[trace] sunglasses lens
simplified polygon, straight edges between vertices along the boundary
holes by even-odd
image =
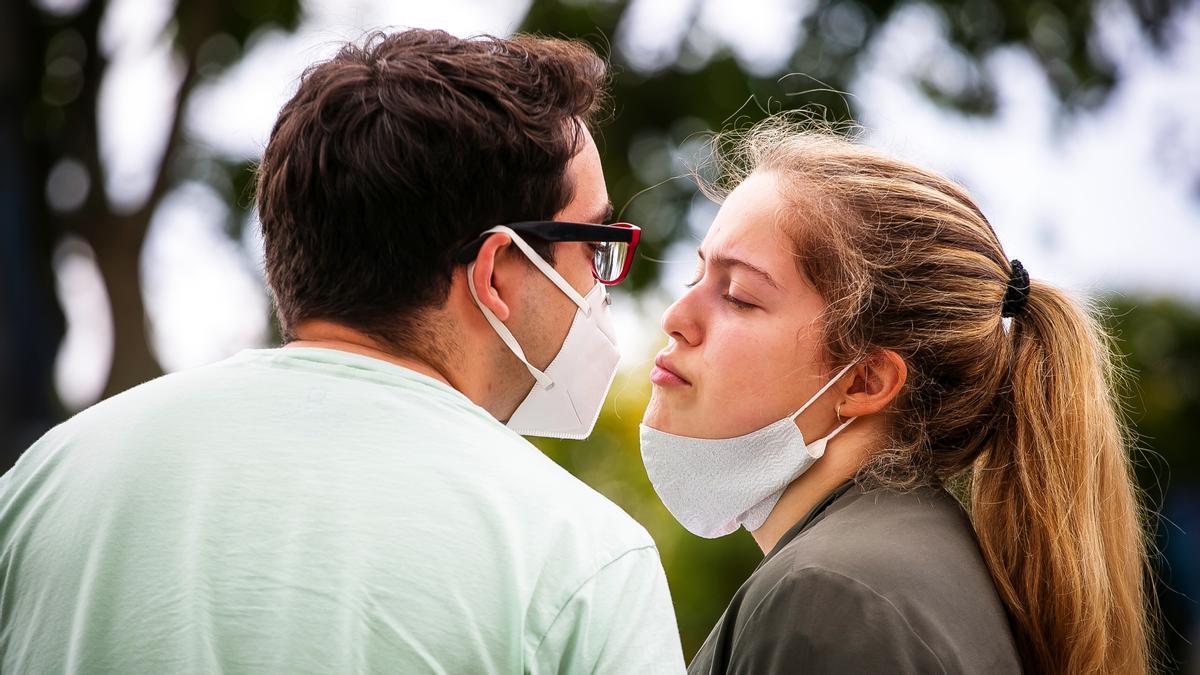
[[[629,244],[625,242],[598,242],[594,244],[595,250],[593,257],[593,269],[598,279],[605,282],[615,282],[624,270],[626,261],[629,251]]]

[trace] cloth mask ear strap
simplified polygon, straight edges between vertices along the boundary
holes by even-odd
[[[505,324],[498,319],[492,311],[480,302],[473,280],[473,271],[476,263],[470,263],[467,268],[468,287],[473,299],[487,320],[502,340],[509,348],[525,365],[538,384],[544,388],[548,388],[553,385],[553,380],[543,372],[531,364],[526,357],[520,345]]]
[[[583,296],[578,293],[571,285],[526,242],[512,229],[501,225],[487,230],[482,234],[503,233],[508,235],[518,247],[543,274],[549,278],[557,287],[573,301],[586,316],[590,315],[591,307]]]
[[[823,456],[828,442],[840,433],[856,419],[854,416],[842,423],[826,436],[810,443],[806,444],[806,448],[812,458],[819,459]]]
[[[858,362],[852,362],[844,367],[839,373],[816,392],[792,417],[793,421],[824,393],[837,382],[839,381],[841,377],[853,367]]]
[[[822,439],[819,439],[818,442],[823,441],[829,441],[852,423],[857,417],[850,417],[838,426],[830,433]]]

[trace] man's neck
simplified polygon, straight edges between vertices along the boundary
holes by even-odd
[[[351,329],[324,321],[310,321],[297,328],[297,339],[285,344],[283,348],[318,348],[344,351],[383,360],[433,378],[454,388],[448,373],[443,372],[428,362],[410,356],[394,354],[386,350],[374,340]]]

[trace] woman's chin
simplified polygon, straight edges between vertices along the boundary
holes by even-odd
[[[642,424],[654,429],[662,431],[671,432],[669,428],[671,421],[671,416],[664,401],[662,399],[662,395],[656,387],[652,394],[643,417]]]

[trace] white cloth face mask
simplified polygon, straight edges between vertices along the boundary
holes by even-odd
[[[726,439],[700,439],[672,434],[640,425],[641,452],[650,481],[666,507],[687,530],[701,537],[712,538],[723,536],[742,526],[751,531],[761,527],[782,495],[785,488],[823,456],[827,443],[850,424],[854,418],[847,419],[826,436],[807,444],[795,420],[856,364],[850,363],[813,395],[797,412],[774,423],[745,435]]]
[[[533,264],[576,304],[577,309],[568,333],[558,353],[544,372],[530,363],[511,331],[479,299],[473,281],[474,262],[467,267],[468,285],[474,301],[498,335],[535,378],[536,383],[505,425],[522,435],[582,440],[591,434],[617,370],[620,357],[609,308],[611,301],[603,284],[597,282],[586,297],[581,295],[519,235],[507,227],[497,225],[484,233],[501,232],[508,235]]]

